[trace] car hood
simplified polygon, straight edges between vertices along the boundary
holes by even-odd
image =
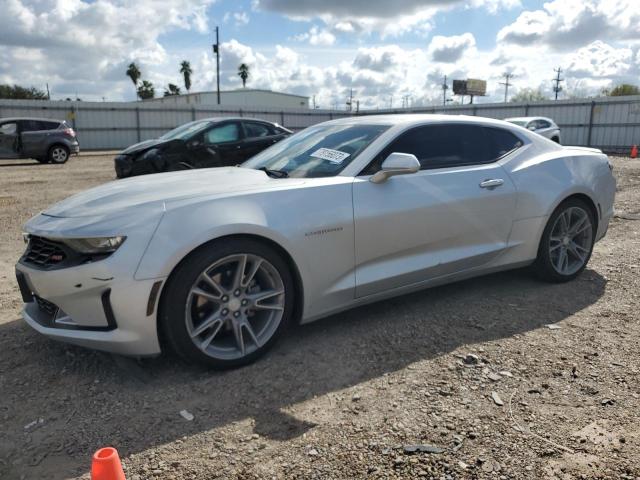
[[[50,207],[42,213],[55,217],[89,217],[121,214],[135,209],[136,215],[142,215],[147,209],[158,211],[166,208],[166,204],[173,201],[202,196],[210,197],[232,195],[249,191],[261,191],[285,187],[304,183],[304,179],[275,179],[258,170],[234,167],[202,169],[147,175],[111,182],[72,196]]]
[[[169,140],[159,139],[150,139],[130,146],[123,150],[120,154],[133,155],[138,154],[152,148],[161,146],[169,142]]]

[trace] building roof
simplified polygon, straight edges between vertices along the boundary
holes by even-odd
[[[306,96],[282,92],[278,92],[264,89],[256,89],[240,88],[242,89],[228,90],[221,90],[220,93],[223,94],[235,94],[251,92],[257,92],[278,95],[294,97],[308,100],[310,98]],[[182,97],[193,96],[203,94],[216,94],[218,91],[213,90],[211,91],[202,91],[196,92],[182,93],[177,95],[173,95],[166,97],[158,97],[151,99],[145,99],[144,101],[152,100],[156,100],[173,97]]]

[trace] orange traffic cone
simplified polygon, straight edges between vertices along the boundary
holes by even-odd
[[[630,157],[636,159],[638,155],[638,149],[637,145],[633,145],[631,149],[630,156]]]
[[[106,447],[98,450],[94,453],[91,468],[91,480],[126,480],[118,453],[116,449],[112,447]]]

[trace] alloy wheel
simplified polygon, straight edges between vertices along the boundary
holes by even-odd
[[[549,256],[552,265],[557,273],[567,276],[574,274],[584,266],[589,257],[592,243],[593,229],[590,217],[586,211],[580,207],[572,206],[563,211],[557,218],[553,226],[549,240]]]
[[[64,148],[60,147],[55,147],[51,152],[51,159],[56,163],[64,163],[67,159],[68,155],[66,150]]]
[[[255,254],[234,254],[219,259],[203,271],[192,286],[187,297],[185,312],[185,318],[187,330],[193,344],[208,356],[220,360],[237,360],[252,353],[267,343],[275,333],[284,316],[285,298],[285,290],[283,280],[275,267],[265,259]]]

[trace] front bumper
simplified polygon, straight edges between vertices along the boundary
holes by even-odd
[[[121,154],[114,157],[114,165],[116,173],[117,178],[124,178],[132,175],[133,171],[133,158],[129,155],[125,155]]]
[[[110,272],[104,260],[95,263],[55,270],[43,270],[20,263],[16,264],[16,274],[25,305],[23,309],[23,318],[35,330],[51,338],[85,347],[126,355],[139,356],[152,356],[160,353],[160,345],[158,340],[155,307],[157,296],[149,311],[149,298],[155,283],[162,282],[162,279],[139,280],[123,277],[118,278]]]

